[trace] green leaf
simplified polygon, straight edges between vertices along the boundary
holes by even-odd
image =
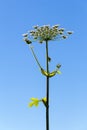
[[[57,74],[61,74],[61,71],[59,70],[57,70]]]
[[[32,101],[39,101],[38,98],[31,98]]]
[[[33,104],[37,107],[39,104],[39,102],[36,102]]]
[[[27,105],[30,107],[31,107],[35,104],[32,102],[31,102]]]
[[[45,97],[41,99],[43,100],[42,101],[46,108],[47,106],[47,98]]]
[[[47,99],[46,97],[45,97],[43,98],[42,98],[46,103]]]
[[[36,106],[37,107],[39,103],[40,100],[37,98],[31,98],[32,102],[29,103],[29,107]]]

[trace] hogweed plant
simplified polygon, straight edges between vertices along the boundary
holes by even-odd
[[[46,96],[40,99],[36,98],[32,97],[34,98],[31,98],[31,102],[29,104],[30,107],[35,106],[36,106],[36,108],[41,101],[44,105],[46,109],[46,130],[49,130],[49,80],[50,78],[55,76],[57,74],[61,74],[60,67],[61,69],[61,65],[59,64],[56,65],[56,69],[54,71],[50,72],[49,69],[49,63],[51,60],[50,56],[49,58],[48,46],[48,42],[51,41],[55,41],[60,39],[64,39],[69,38],[67,37],[73,33],[70,31],[65,31],[65,29],[64,28],[60,28],[60,27],[61,26],[57,25],[51,27],[50,25],[38,26],[39,25],[35,26],[34,25],[33,30],[29,31],[25,34],[23,34],[24,40],[29,46],[31,50],[36,62],[39,67],[40,71],[42,74],[42,75],[46,77]],[[46,70],[41,66],[35,53],[32,45],[33,42],[37,42],[41,44],[45,44],[46,48]]]

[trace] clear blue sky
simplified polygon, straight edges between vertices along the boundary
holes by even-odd
[[[56,0],[4,0],[0,2],[0,130],[45,130],[45,109],[41,103],[38,108],[32,107],[34,108],[28,108],[28,104],[30,97],[36,97],[40,98],[45,96],[45,77],[42,76],[27,45],[23,42],[22,38],[22,34],[31,29],[33,25],[41,25],[48,24],[52,25],[59,24],[67,30],[74,31],[74,34],[66,40],[53,42],[49,43],[50,52],[49,53],[52,58],[51,67],[52,71],[57,63],[61,63],[62,65],[61,72],[62,70],[62,75],[58,75],[50,80],[50,130],[87,130],[87,0],[60,0],[62,1]],[[34,49],[38,56],[40,62],[42,66],[45,66],[45,54],[44,45],[37,44],[39,43],[34,43]]]

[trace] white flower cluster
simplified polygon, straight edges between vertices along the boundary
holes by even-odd
[[[50,25],[46,25],[42,26],[38,27],[40,26],[34,26],[34,30],[30,31],[29,32],[29,33],[22,35],[25,37],[25,41],[29,44],[30,42],[31,44],[30,39],[28,43],[28,39],[29,34],[33,39],[38,41],[39,43],[43,43],[44,41],[48,41],[58,39],[59,38],[66,39],[68,35],[72,34],[71,30],[70,32],[69,30],[65,35],[65,31],[64,28],[59,28],[59,25],[57,25],[50,27]]]

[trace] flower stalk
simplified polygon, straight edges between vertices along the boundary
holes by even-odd
[[[49,78],[50,77],[46,76],[46,95],[47,101],[46,114],[46,130],[49,130]],[[49,64],[48,61],[49,63],[48,58],[48,41],[46,41],[46,70],[48,74],[49,72]]]

